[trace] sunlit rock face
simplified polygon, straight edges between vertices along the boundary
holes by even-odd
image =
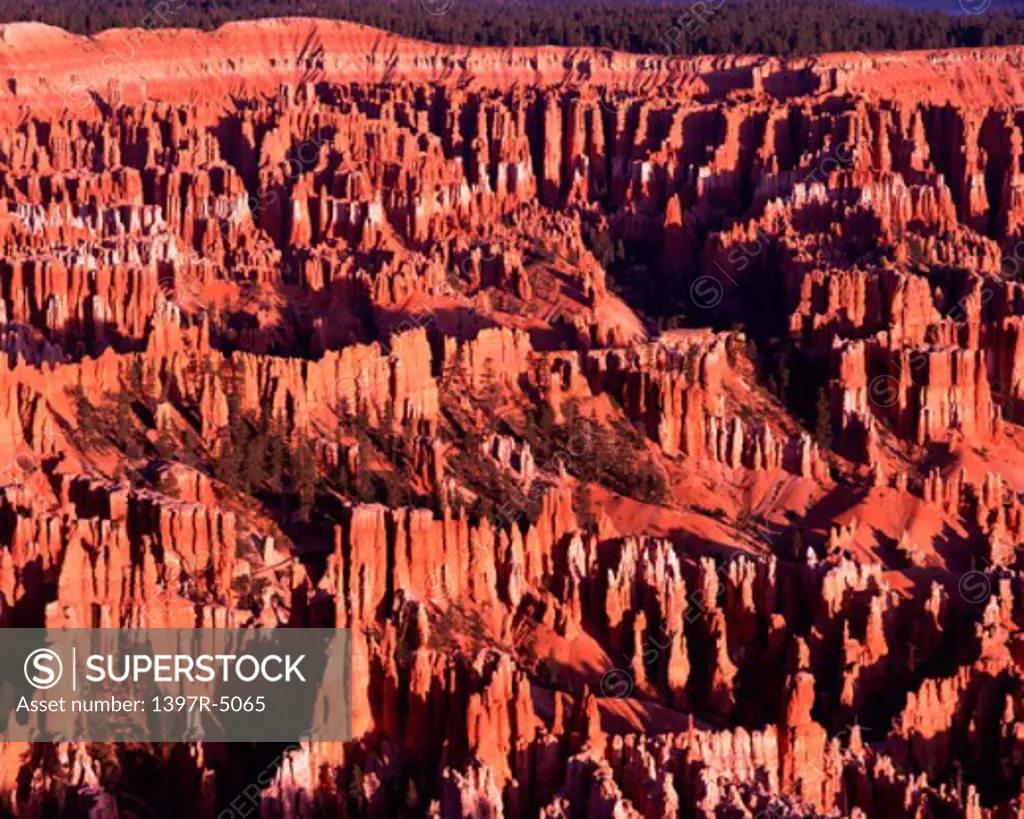
[[[353,629],[353,741],[292,747],[7,745],[0,754],[2,799],[15,815],[345,817],[1016,816],[1023,772],[1020,655],[1024,383],[1024,214],[1020,48],[779,60],[732,57],[681,59],[570,49],[450,49],[341,23],[300,19],[231,24],[211,33],[140,28],[81,38],[35,23],[0,27],[0,239],[0,624],[9,627],[340,627]]]

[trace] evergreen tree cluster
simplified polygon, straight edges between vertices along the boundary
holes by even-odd
[[[227,385],[228,425],[222,433],[217,456],[213,462],[214,475],[228,486],[246,495],[266,493],[294,501],[300,520],[309,521],[315,502],[319,477],[312,447],[303,436],[292,443],[282,422],[266,406],[260,414],[242,411],[239,386],[232,371]]]
[[[599,484],[618,494],[651,504],[663,504],[668,501],[670,490],[665,474],[650,454],[644,434],[633,424],[621,420],[609,424],[599,423],[583,416],[575,402],[569,402],[563,409],[566,421],[563,425],[555,425],[546,412],[524,429],[523,437],[530,445],[536,463],[549,471],[560,465],[585,484]],[[582,487],[574,498],[574,505],[583,522],[592,526],[596,524],[596,512],[589,487]]]
[[[446,45],[599,47],[642,53],[685,54],[741,53],[786,56],[832,51],[906,50],[1024,43],[1024,12],[1018,3],[998,4],[981,15],[962,14],[955,0],[950,0],[948,11],[924,11],[900,5],[879,5],[853,0],[708,0],[701,2],[638,0],[459,0],[444,14],[430,14],[420,0],[201,0],[197,2],[142,0],[109,0],[101,5],[73,0],[0,0],[0,22],[39,21],[89,36],[113,27],[212,29],[234,20],[273,17],[308,16],[347,20]]]

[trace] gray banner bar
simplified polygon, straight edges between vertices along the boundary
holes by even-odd
[[[0,741],[172,742],[176,741],[247,742],[348,741],[351,737],[351,637],[349,629],[0,629]]]

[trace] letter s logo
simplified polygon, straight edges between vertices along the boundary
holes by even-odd
[[[704,309],[709,309],[715,307],[722,301],[724,294],[724,286],[715,278],[708,275],[702,275],[695,280],[691,286],[690,293],[692,300],[697,307]]]
[[[51,688],[59,682],[63,672],[61,659],[52,649],[42,648],[34,651],[27,657],[24,666],[25,677],[30,684],[37,689],[44,690]]]

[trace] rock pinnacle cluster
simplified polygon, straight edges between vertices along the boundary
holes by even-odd
[[[123,29],[84,38],[30,22],[0,26],[0,622],[3,627],[351,628],[353,637],[351,742],[270,746],[7,743],[0,747],[0,813],[21,817],[395,817],[591,819],[789,817],[1021,817],[1024,767],[1024,596],[1018,546],[1024,539],[1024,48],[798,58],[632,56],[603,50],[445,48],[346,23],[293,19],[228,24],[214,31]]]

